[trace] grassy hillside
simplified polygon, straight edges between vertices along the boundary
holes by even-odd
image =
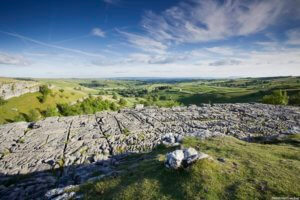
[[[20,115],[21,113],[28,114],[30,110],[37,110],[41,112],[49,108],[54,108],[57,104],[61,104],[65,103],[70,104],[76,103],[76,101],[87,97],[90,95],[98,93],[98,91],[96,90],[84,87],[75,82],[62,79],[36,79],[42,85],[49,85],[51,89],[51,95],[48,95],[45,102],[41,103],[37,98],[42,95],[40,92],[33,93],[29,93],[16,97],[7,100],[5,104],[0,105],[0,124],[14,121],[16,117]],[[0,83],[8,83],[12,82],[23,81],[23,79],[0,78]]]
[[[49,85],[53,91],[53,95],[48,97],[46,103],[40,103],[37,99],[40,93],[27,94],[14,98],[8,100],[6,104],[0,106],[0,124],[13,120],[18,114],[23,113],[27,114],[32,109],[36,109],[42,111],[49,107],[54,107],[58,104],[65,103],[73,103],[82,98],[90,95],[103,97],[102,99],[117,103],[123,98],[128,102],[122,107],[133,107],[137,104],[144,104],[145,106],[154,105],[162,107],[169,107],[181,105],[187,105],[194,104],[199,105],[203,103],[236,103],[261,102],[263,97],[270,94],[275,90],[281,89],[288,92],[290,105],[300,105],[300,77],[274,77],[272,78],[251,78],[237,79],[185,80],[175,80],[171,79],[153,80],[149,79],[143,80],[116,80],[94,79],[36,79],[39,83]],[[33,79],[22,79],[0,78],[0,82],[4,83],[28,80]]]
[[[275,90],[281,89],[286,91],[290,97],[290,105],[300,105],[300,77],[274,77],[272,78],[255,78],[233,79],[189,80],[175,81],[171,79],[150,81],[152,80],[139,80],[134,81],[116,80],[76,80],[86,86],[97,90],[102,94],[111,94],[116,93],[126,98],[133,98],[137,97],[148,102],[151,105],[177,105],[171,103],[161,102],[165,100],[172,101],[185,105],[194,104],[199,105],[203,103],[236,103],[257,102],[261,102],[263,97],[270,94]]]
[[[100,181],[83,185],[78,191],[84,194],[84,199],[122,199],[126,200],[139,199],[234,199],[270,199],[273,197],[300,197],[300,185],[298,184],[300,177],[300,135],[298,134],[272,144],[265,144],[247,143],[231,137],[217,138],[202,141],[194,138],[189,138],[184,141],[184,146],[189,147],[193,147],[212,156],[213,160],[208,159],[197,161],[194,165],[187,169],[183,169],[176,171],[164,167],[165,154],[175,149],[173,148],[165,148],[161,147],[149,154],[137,155],[131,156],[118,167],[123,173],[121,176],[106,178]],[[225,162],[218,161],[218,158],[224,158]]]
[[[41,111],[45,110],[49,107],[54,107],[57,105],[55,104],[64,103],[70,103],[75,102],[79,99],[80,99],[87,95],[85,95],[81,93],[67,91],[61,92],[57,90],[53,90],[52,94],[48,96],[45,102],[43,103],[39,102],[38,98],[36,98],[42,94],[38,92],[34,93],[28,93],[21,96],[12,98],[7,101],[4,105],[0,106],[0,124],[11,121],[21,113],[29,114],[28,113],[29,111],[33,109],[37,109]]]

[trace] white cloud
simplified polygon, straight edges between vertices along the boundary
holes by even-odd
[[[99,28],[94,28],[93,30],[92,28],[91,34],[95,36],[101,37],[105,37],[105,32],[103,31]]]
[[[234,48],[230,47],[223,47],[218,46],[214,47],[206,48],[204,49],[206,50],[213,53],[220,54],[226,56],[232,56],[236,54],[234,53],[236,53]]]
[[[287,39],[286,43],[290,45],[300,45],[300,28],[296,29],[293,29],[286,32],[287,38]]]
[[[226,65],[229,66],[236,65],[240,65],[241,63],[241,61],[237,60],[218,60],[220,61],[216,61],[208,64],[210,65],[208,66],[222,66]]]
[[[27,60],[27,59],[22,56],[18,55],[14,55],[5,53],[1,53],[0,51],[0,66],[1,64],[6,65],[12,65],[27,66],[31,64],[31,62]]]
[[[130,43],[135,47],[140,49],[146,52],[151,52],[161,54],[165,53],[165,51],[167,48],[167,46],[161,42],[160,42],[149,37],[126,32],[118,30],[116,30],[127,38],[129,43]]]
[[[126,63],[138,63],[154,65],[161,65],[179,63],[177,62],[184,61],[187,57],[184,55],[179,55],[172,53],[164,54],[160,55],[154,54],[150,54],[134,53],[136,54],[131,54],[127,60],[126,58]]]
[[[275,21],[282,12],[284,3],[280,0],[250,1],[236,1],[226,0],[222,5],[219,1],[213,0],[199,1],[201,0],[190,0],[186,3],[182,3],[165,11],[160,14],[156,14],[150,11],[144,17],[142,24],[145,31],[155,39],[158,41],[164,41],[176,43],[193,43],[224,39],[233,36],[239,36],[252,34],[263,30]]]

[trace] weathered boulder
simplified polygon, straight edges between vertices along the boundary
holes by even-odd
[[[167,146],[176,146],[180,145],[181,141],[182,143],[183,137],[184,136],[177,134],[172,133],[169,133],[165,134],[163,137],[162,135],[162,140],[161,138],[163,144]]]
[[[177,150],[167,154],[167,158],[166,163],[165,162],[166,167],[170,168],[177,169],[181,167],[182,161],[184,158],[184,154],[183,150]]]
[[[165,165],[168,168],[177,169],[181,167],[183,167],[185,168],[189,166],[198,160],[202,159],[209,158],[209,155],[206,154],[201,152],[197,152],[194,148],[189,148],[181,150],[176,150],[172,152],[167,154]]]
[[[189,149],[185,149],[184,152],[184,158],[183,163],[182,163],[184,167],[186,167],[193,163],[194,162],[199,158],[199,153],[193,148],[187,148]]]

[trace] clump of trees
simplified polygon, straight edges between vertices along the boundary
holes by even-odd
[[[143,97],[148,94],[148,90],[144,89],[140,89],[138,88],[136,89],[126,89],[118,90],[118,94],[119,94],[124,97]]]
[[[94,80],[89,83],[79,83],[79,85],[90,88],[104,87],[108,85],[99,82],[95,80]]]
[[[34,122],[39,120],[40,118],[41,120],[41,115],[39,111],[36,109],[32,109],[32,111],[31,109],[27,115],[25,115],[25,117],[26,121],[30,122]]]
[[[17,116],[15,118],[13,121],[17,122],[22,121],[33,122],[38,121],[42,117],[40,112],[36,109],[32,109],[27,113],[29,114],[21,113]]]
[[[78,115],[83,114],[92,114],[105,110],[112,110],[114,111],[119,109],[117,105],[113,102],[107,101],[109,100],[103,100],[102,98],[98,98],[90,97],[83,101],[73,105],[65,104],[59,104],[58,103],[57,108],[59,115],[66,116]]]
[[[42,85],[44,86],[40,86],[39,91],[41,94],[41,96],[38,96],[37,99],[38,99],[40,103],[44,103],[47,99],[48,95],[52,94],[51,93],[51,90],[49,89],[47,85]]]
[[[287,105],[289,102],[289,98],[286,91],[278,90],[274,91],[273,91],[271,95],[265,95],[262,100],[262,102],[267,104],[282,105]]]
[[[117,94],[115,93],[114,92],[112,98],[115,100],[119,99],[118,98]]]
[[[295,94],[290,96],[289,100],[289,104],[294,105],[300,105],[300,92],[299,92]]]
[[[42,115],[45,117],[48,117],[59,116],[59,113],[57,107],[49,107],[44,111],[42,111]]]
[[[40,120],[42,117],[63,116],[69,116],[85,114],[92,114],[105,110],[109,110],[116,111],[121,108],[115,103],[107,100],[104,100],[100,97],[94,98],[96,97],[90,97],[81,102],[77,102],[77,103],[73,105],[67,104],[58,104],[54,107],[49,107],[45,110],[41,111],[37,109],[33,109],[28,112],[27,114],[23,113],[21,113],[12,120],[13,121],[15,122],[22,121],[32,122]]]
[[[128,105],[127,104],[127,101],[123,98],[122,97],[119,101],[119,105],[124,106]]]

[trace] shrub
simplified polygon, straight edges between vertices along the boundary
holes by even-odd
[[[300,92],[297,93],[297,94],[290,96],[289,100],[289,104],[294,105],[300,105]]]
[[[116,93],[114,93],[112,98],[115,100],[119,99],[118,98]]]
[[[52,107],[48,107],[45,111],[42,112],[42,114],[44,117],[48,117],[57,116],[59,115],[58,109],[56,107],[50,108]]]
[[[154,96],[152,97],[153,101],[158,101],[158,97],[156,96]]]
[[[63,93],[64,91],[64,89],[59,89],[59,92]]]
[[[32,109],[32,111],[31,109],[27,115],[25,113],[24,116],[27,122],[33,122],[38,121],[41,117],[41,115],[39,111],[35,109]]]
[[[113,101],[110,105],[110,109],[114,111],[118,110],[118,107],[117,106]]]
[[[145,107],[153,105],[152,104],[152,102],[143,100],[142,100],[138,102],[140,103],[138,104],[143,104]]]
[[[77,105],[71,106],[67,104],[58,104],[57,107],[58,110],[61,115],[65,116],[69,116],[82,114],[79,106]]]
[[[289,98],[286,91],[278,90],[274,91],[273,92],[271,95],[265,95],[263,98],[262,102],[267,104],[282,105],[286,105],[288,104]]]
[[[107,93],[105,91],[101,90],[98,92],[98,95],[105,95]]]
[[[4,100],[1,96],[0,99],[0,106],[6,104],[7,102],[8,101]]]
[[[95,102],[93,102],[92,98],[88,98],[90,99],[87,99],[81,103],[80,108],[84,114],[91,114],[96,112],[95,106]]]
[[[47,85],[43,85],[39,87],[39,92],[44,96],[46,96],[50,94],[51,92],[51,91],[48,87]]]
[[[37,96],[37,100],[38,99],[40,103],[42,103],[46,102],[47,96],[43,95],[39,96]]]
[[[13,122],[16,122],[27,121],[25,117],[27,115],[23,113],[20,113],[20,114],[16,116],[13,120]]]
[[[42,85],[41,87],[40,85],[39,91],[42,95],[37,97],[37,99],[38,99],[40,103],[42,103],[46,102],[46,100],[49,94],[51,94],[51,90],[49,89],[47,85]]]
[[[167,96],[161,96],[160,95],[159,100],[167,100]]]
[[[119,101],[119,104],[122,106],[126,106],[127,105],[127,101],[123,98],[122,97]]]

